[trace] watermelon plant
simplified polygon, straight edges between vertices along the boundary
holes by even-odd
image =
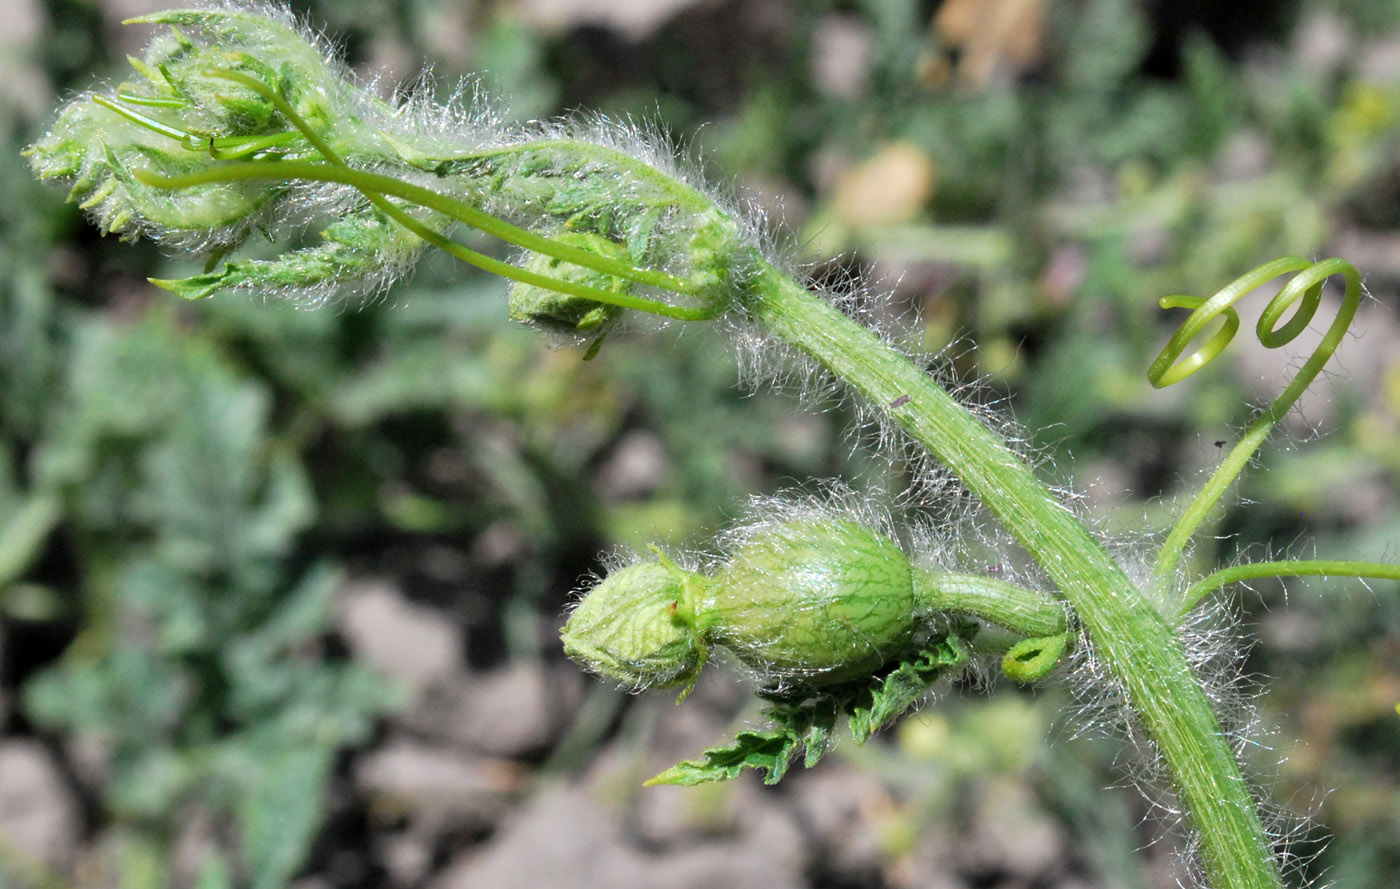
[[[1222,352],[1241,324],[1233,303],[1277,278],[1290,277],[1261,315],[1256,336],[1269,348],[1291,342],[1313,321],[1329,279],[1341,282],[1341,310],[1297,375],[1241,436],[1150,558],[1118,552],[1068,499],[1041,479],[1004,430],[925,370],[925,360],[863,322],[854,303],[809,278],[735,202],[707,185],[651,133],[593,118],[508,127],[481,109],[408,95],[389,102],[355,81],[319,42],[280,8],[231,2],[147,15],[131,23],[162,27],[126,83],[78,95],[26,154],[37,177],[63,181],[103,231],[207,255],[201,274],[153,282],[190,300],[225,293],[279,294],[309,305],[390,288],[429,247],[511,280],[510,317],[587,345],[592,359],[612,332],[639,318],[724,326],[751,369],[755,386],[791,371],[834,383],[895,441],[946,471],[1035,566],[1010,579],[957,548],[960,529],[896,529],[878,504],[853,504],[842,494],[758,504],[754,522],[732,533],[722,555],[690,565],[661,551],[617,567],[588,591],[562,630],[565,650],[586,667],[631,687],[691,687],[712,649],[724,649],[751,676],[774,724],[666,771],[654,781],[687,784],[729,778],[752,766],[776,782],[801,751],[812,766],[829,747],[841,715],[859,742],[919,701],[931,685],[981,650],[999,653],[1005,675],[1022,682],[1044,679],[1068,655],[1104,678],[1161,759],[1198,843],[1206,879],[1221,889],[1264,889],[1283,885],[1281,864],[1231,742],[1190,659],[1184,635],[1214,592],[1241,579],[1308,574],[1396,579],[1400,569],[1385,563],[1319,560],[1254,562],[1196,577],[1183,557],[1267,436],[1322,370],[1348,330],[1363,292],[1359,272],[1346,261],[1283,258],[1247,273],[1209,298],[1167,297],[1162,306],[1192,311],[1148,373],[1156,386],[1179,382]],[[307,241],[274,257],[239,254],[262,232]],[[947,494],[947,484],[919,477],[921,496]],[[497,258],[492,242],[515,248],[511,260]]]

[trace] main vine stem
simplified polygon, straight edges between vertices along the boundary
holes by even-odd
[[[876,405],[958,476],[1056,582],[1168,766],[1177,793],[1200,840],[1202,864],[1216,889],[1282,889],[1282,879],[1250,792],[1214,712],[1190,666],[1174,630],[1088,531],[1000,438],[908,360],[869,331],[774,268],[764,265],[757,273],[745,303],[750,315],[774,334],[812,358]]]

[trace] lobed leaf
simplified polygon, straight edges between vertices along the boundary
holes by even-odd
[[[739,732],[733,744],[710,748],[703,752],[703,759],[683,761],[646,781],[647,786],[667,784],[685,786],[736,778],[746,767],[766,770],[765,784],[776,784],[786,772],[790,761],[802,744],[802,740],[784,727],[771,730]]]
[[[966,663],[969,653],[966,642],[976,631],[972,625],[966,625],[933,643],[924,646],[912,660],[902,662],[892,671],[868,688],[868,699],[862,695],[849,708],[851,733],[857,744],[863,744],[870,736],[902,715],[919,701],[941,677]]]
[[[688,786],[736,778],[746,767],[765,771],[764,784],[774,785],[782,779],[799,751],[805,751],[804,767],[814,767],[831,747],[837,714],[847,714],[853,739],[859,745],[914,706],[939,679],[966,663],[969,656],[968,642],[977,626],[964,623],[925,643],[917,652],[882,675],[863,682],[850,683],[816,693],[800,690],[765,695],[774,703],[763,714],[773,723],[770,729],[741,731],[730,744],[705,749],[700,759],[683,761],[644,782],[649,786],[666,784]]]

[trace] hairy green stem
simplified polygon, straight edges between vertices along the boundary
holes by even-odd
[[[1217,889],[1279,889],[1283,884],[1253,800],[1216,717],[1170,625],[1084,527],[1003,441],[936,383],[878,337],[777,270],[767,266],[758,272],[745,305],[752,317],[786,342],[814,359],[870,401],[945,464],[999,518],[1058,585],[1167,764],[1190,821],[1200,837],[1204,868]]]
[[[642,182],[664,194],[670,206],[693,211],[702,211],[714,208],[714,201],[708,196],[625,152],[596,143],[569,137],[550,138],[488,148],[441,157],[412,156],[405,145],[398,145],[404,160],[414,167],[442,176],[453,175],[471,175],[475,167],[489,166],[510,157],[535,154],[552,159],[564,156],[574,159],[574,168],[583,169],[589,164],[625,175],[629,181]]]
[[[965,614],[990,622],[1023,636],[1040,637],[1063,633],[1067,630],[1065,610],[1059,602],[1043,593],[982,575],[930,571],[914,568],[914,590],[919,605],[931,612]]]

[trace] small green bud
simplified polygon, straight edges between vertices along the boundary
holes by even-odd
[[[509,302],[509,315],[512,320],[532,324],[553,332],[573,334],[600,331],[614,321],[621,313],[621,308],[554,290],[520,282],[512,284]],[[587,286],[610,293],[627,294],[630,286],[625,280],[542,254],[532,254],[524,264],[525,271],[560,281]],[[625,247],[598,234],[580,231],[565,231],[553,236],[553,240],[560,244],[585,250],[600,257],[626,262],[629,258]]]
[[[937,637],[933,615],[958,615],[995,624],[1024,637],[1006,652],[1002,671],[1015,681],[1034,682],[1051,673],[1074,640],[1060,605],[1049,596],[996,579],[913,568],[902,548],[887,535],[848,518],[792,518],[750,531],[729,560],[710,577],[682,570],[663,558],[614,572],[586,596],[563,631],[566,653],[594,671],[636,686],[692,684],[712,645],[728,649],[768,690],[815,689],[879,677],[887,667],[917,656],[928,638]]]
[[[575,609],[560,634],[568,656],[594,672],[637,688],[650,687],[692,686],[707,654],[696,628],[694,607],[697,591],[705,585],[704,577],[686,572],[667,562],[656,561],[637,564],[614,572],[591,590]]]
[[[164,239],[196,238],[218,244],[234,244],[246,237],[249,221],[278,195],[264,183],[218,183],[188,189],[178,195],[140,183],[133,174],[142,170],[173,176],[196,172],[209,158],[127,119],[87,95],[66,106],[50,132],[24,152],[39,179],[67,179],[72,183],[69,198],[89,213],[105,233],[115,233],[133,239],[143,234]]]
[[[917,612],[909,562],[895,542],[854,522],[843,521],[792,521],[767,529],[753,537],[713,579],[682,570],[666,561],[647,562],[614,572],[585,596],[562,632],[566,653],[589,669],[638,687],[693,683],[711,645],[723,645],[770,686],[798,683],[819,686],[869,675],[905,651],[915,636]]]
[[[685,252],[690,258],[692,269],[690,273],[691,279],[700,291],[718,294],[725,294],[742,252],[735,246],[739,239],[733,220],[716,208],[697,215],[692,221]]]
[[[248,137],[289,130],[265,95],[220,75],[227,71],[250,76],[275,90],[326,139],[340,148],[353,149],[353,140],[367,136],[363,123],[367,94],[344,78],[341,67],[285,13],[269,5],[254,11],[207,9],[165,11],[130,19],[126,24],[169,25],[170,34],[153,39],[143,60],[131,63],[145,77],[140,84],[124,84],[118,95],[133,95],[144,101],[157,100],[177,111],[180,124],[201,137]],[[336,133],[336,127],[350,127],[348,132]]]

